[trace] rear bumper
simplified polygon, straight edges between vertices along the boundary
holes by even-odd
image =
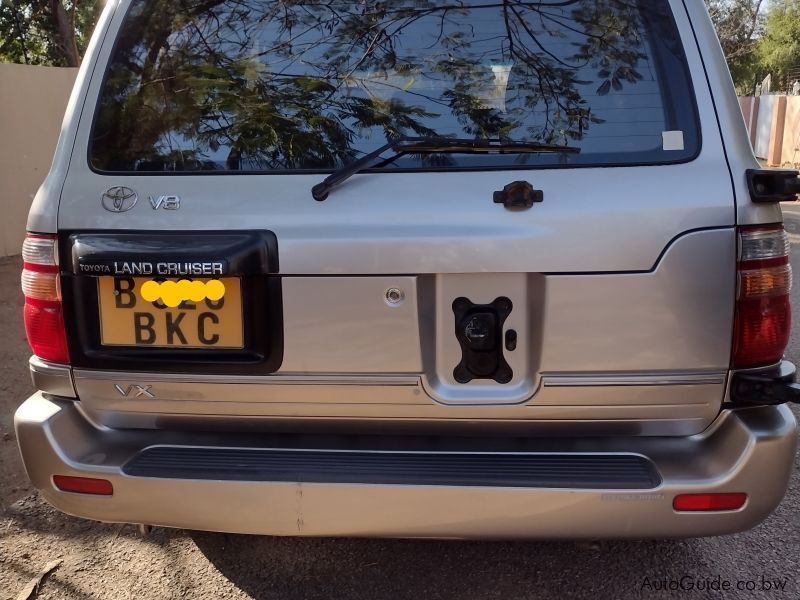
[[[81,414],[76,403],[51,399],[37,393],[22,405],[15,416],[17,434],[28,476],[49,502],[66,513],[100,521],[141,523],[190,529],[274,535],[489,538],[644,538],[693,537],[730,533],[751,528],[771,513],[782,499],[792,468],[796,444],[796,421],[787,406],[724,411],[705,433],[681,438],[658,437],[482,440],[372,437],[318,437],[196,433],[149,430],[103,430],[93,427]],[[538,457],[610,457],[608,487],[601,473],[573,485],[554,482],[537,488],[536,478],[506,479],[488,469],[471,481],[472,466],[436,482],[431,465],[466,456],[468,466],[472,457],[503,457],[502,465]],[[341,476],[306,477],[303,466],[280,467],[261,460],[276,451],[289,456],[315,449],[307,458],[328,453],[359,451],[360,467],[339,469]],[[747,492],[746,506],[734,512],[676,513],[671,506],[675,494],[703,492]],[[115,493],[109,498],[58,492],[51,480],[56,474],[103,478],[112,481]],[[619,458],[653,466],[656,477],[625,480]],[[561,473],[534,460],[538,474]],[[382,475],[370,481],[370,469],[385,464]],[[414,453],[418,468],[401,458]],[[575,463],[576,473],[585,468],[587,463]],[[406,479],[392,479],[396,468]],[[189,450],[192,460],[179,458]]]

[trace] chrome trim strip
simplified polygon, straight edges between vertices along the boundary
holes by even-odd
[[[29,361],[29,365],[32,381],[35,388],[45,393],[68,398],[78,398],[72,377],[72,370],[69,366],[52,363],[43,360],[33,355]]]
[[[406,386],[417,387],[420,383],[420,377],[415,375],[389,375],[385,376],[367,375],[318,375],[284,374],[257,376],[238,376],[139,372],[76,370],[73,373],[76,380],[141,381],[159,383],[195,383],[218,384],[252,384],[275,385],[352,385],[383,386]]]
[[[168,373],[79,370],[75,369],[73,374],[76,380],[107,380],[112,381],[145,380],[149,382],[180,383],[237,384],[292,385],[322,385],[419,386],[421,381],[420,375],[319,375],[285,374],[258,376],[236,376]],[[543,387],[637,386],[708,385],[719,385],[725,383],[727,372],[706,372],[686,374],[633,375],[620,374],[612,375],[543,375]]]
[[[725,383],[727,372],[704,372],[703,373],[681,374],[635,375],[630,374],[608,375],[543,375],[543,387],[580,387],[603,386],[669,386],[692,385],[720,385]]]

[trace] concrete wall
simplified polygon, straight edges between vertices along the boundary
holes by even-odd
[[[800,96],[764,95],[759,97],[740,97],[739,102],[756,156],[769,166],[800,168]]]
[[[796,166],[800,166],[800,96],[788,96],[787,101],[783,141],[781,152],[781,164],[790,164]]]
[[[748,132],[751,145],[755,148],[756,138],[756,129],[755,125],[757,121],[759,105],[759,97],[739,97],[739,102],[740,106]]]
[[[776,96],[760,96],[759,110],[756,121],[756,125],[754,151],[756,156],[761,159],[765,159],[768,157],[773,115],[775,110],[776,102],[775,103]]]
[[[9,64],[0,64],[0,205],[2,213],[0,220],[0,256],[19,254],[24,236],[28,210],[34,195],[49,170],[69,95],[78,70]]]

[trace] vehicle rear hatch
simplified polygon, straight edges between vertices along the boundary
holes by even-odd
[[[87,414],[109,426],[231,425],[461,427],[477,433],[498,426],[532,431],[613,432],[685,435],[703,430],[720,409],[730,357],[735,281],[734,200],[708,89],[701,66],[682,6],[634,1],[548,6],[467,2],[457,7],[398,2],[396,8],[360,3],[261,5],[242,12],[239,2],[219,2],[185,6],[153,0],[134,0],[117,12],[98,60],[109,65],[92,76],[59,211],[62,282],[76,387]],[[494,151],[387,152],[318,202],[310,190],[326,177],[393,139],[429,137],[493,141]],[[522,152],[501,148],[512,140],[565,148]]]

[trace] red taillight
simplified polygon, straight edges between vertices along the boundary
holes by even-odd
[[[69,364],[69,358],[58,275],[56,237],[50,236],[28,234],[23,246],[23,256],[24,266],[21,279],[23,293],[25,297],[24,320],[28,340],[34,355],[48,361],[65,364]]]
[[[728,511],[740,509],[745,503],[747,499],[747,494],[735,492],[732,493],[681,494],[675,497],[673,501],[673,506],[674,510],[684,512],[711,511]]]
[[[792,272],[788,257],[790,244],[782,225],[739,227],[738,283],[732,359],[732,368],[750,368],[769,365],[778,362],[782,357],[789,340],[791,325],[791,309],[788,296],[792,285]]]
[[[53,478],[53,482],[57,489],[67,492],[94,495],[110,496],[113,495],[113,486],[110,481],[103,479],[56,475]]]
[[[24,312],[24,319],[27,337],[32,350],[37,357],[50,361],[65,364],[69,363],[69,356],[66,339],[61,302],[49,302],[28,298],[25,303]]]

